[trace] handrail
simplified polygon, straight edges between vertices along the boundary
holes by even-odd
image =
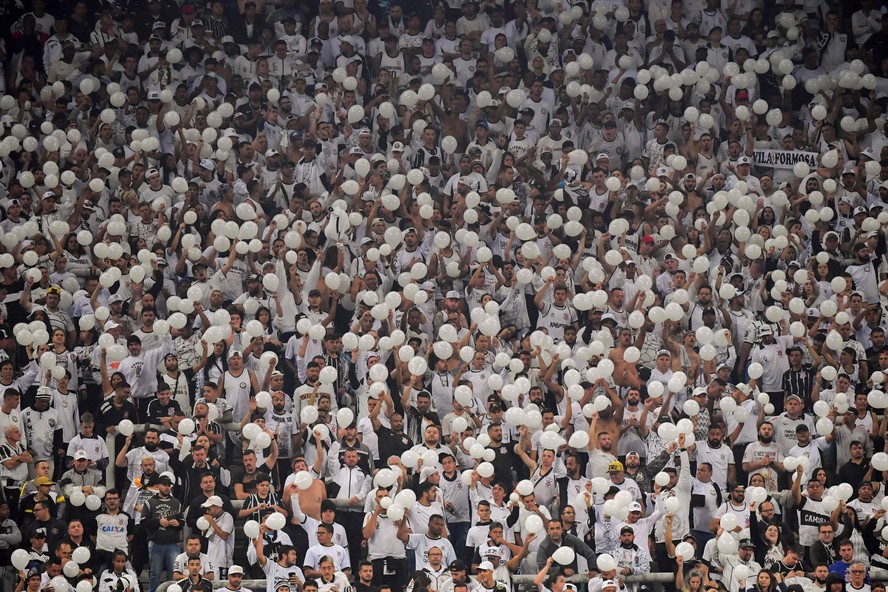
[[[624,578],[625,583],[657,583],[662,584],[674,581],[675,575],[669,572],[650,573],[629,575]],[[510,577],[512,584],[531,584],[537,574],[515,574]],[[266,585],[266,579],[258,579],[254,580],[242,580],[241,587],[256,590],[264,589]],[[582,584],[588,583],[591,579],[588,574],[577,574],[564,579],[569,583]],[[228,584],[227,580],[211,580],[214,589],[223,588]],[[160,584],[156,592],[166,592],[167,588],[176,582],[168,581]],[[475,580],[475,576],[470,576],[470,580]]]

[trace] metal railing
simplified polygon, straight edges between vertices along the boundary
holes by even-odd
[[[627,583],[657,584],[661,585],[674,582],[675,574],[666,572],[656,572],[626,576],[623,580]],[[516,574],[511,576],[511,583],[517,585],[527,585],[532,584],[536,574]],[[243,580],[241,584],[242,588],[256,590],[266,589],[266,579],[257,579],[255,580]],[[569,583],[580,584],[587,584],[591,579],[588,574],[577,574],[564,579]],[[224,580],[212,580],[213,589],[224,588],[228,582]],[[156,592],[164,592],[175,582],[169,581],[160,584]],[[475,581],[475,577],[470,575],[469,580]]]

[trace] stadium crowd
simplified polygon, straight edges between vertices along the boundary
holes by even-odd
[[[884,592],[888,576],[887,409],[888,405],[888,6],[875,0],[435,0],[3,0],[0,11],[0,590],[20,592],[238,592],[245,580],[264,579],[266,592],[577,592],[644,592],[655,587],[690,592]]]

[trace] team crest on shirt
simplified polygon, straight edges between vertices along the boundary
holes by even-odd
[[[247,383],[245,382],[241,382],[239,386],[242,389],[247,387]]]
[[[49,419],[48,424],[50,428],[54,428],[56,425],[56,420],[54,419]]]

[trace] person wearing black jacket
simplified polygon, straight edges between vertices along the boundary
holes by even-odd
[[[539,569],[546,565],[546,561],[559,547],[568,547],[574,550],[576,555],[583,555],[590,566],[596,565],[596,555],[594,550],[581,539],[565,532],[560,518],[551,518],[546,527],[547,537],[541,541],[537,554],[537,565]],[[571,565],[563,566],[562,570],[565,575],[571,575],[576,572],[577,567],[575,558]]]
[[[838,557],[838,550],[835,537],[835,531],[831,523],[826,523],[819,526],[818,535],[818,541],[808,548],[808,562],[812,567],[821,564],[831,565],[837,561]]]
[[[192,490],[193,497],[191,498],[187,508],[185,517],[186,523],[192,530],[196,530],[196,520],[205,514],[200,506],[212,496],[217,496],[222,499],[223,505],[222,507],[225,512],[235,515],[235,511],[228,496],[220,493],[221,489],[218,485],[217,475],[210,471],[206,471],[201,474],[199,484],[199,491]],[[202,545],[206,545],[206,539],[203,539]]]
[[[390,428],[385,427],[379,419],[379,414],[383,406],[381,400],[371,397],[368,400],[369,417],[373,428],[377,436],[380,461],[385,461],[393,456],[400,457],[404,452],[413,448],[414,443],[403,430],[404,422],[403,415],[394,412],[389,418]],[[387,393],[383,393],[383,397],[389,397],[388,405],[392,405],[390,397]]]
[[[168,579],[172,577],[174,560],[181,550],[179,544],[184,523],[181,503],[171,495],[172,481],[167,475],[161,475],[157,481],[157,494],[146,501],[142,511],[142,520],[149,542],[149,563],[150,567],[149,586],[149,592],[154,592],[161,583],[161,572],[166,570]]]

